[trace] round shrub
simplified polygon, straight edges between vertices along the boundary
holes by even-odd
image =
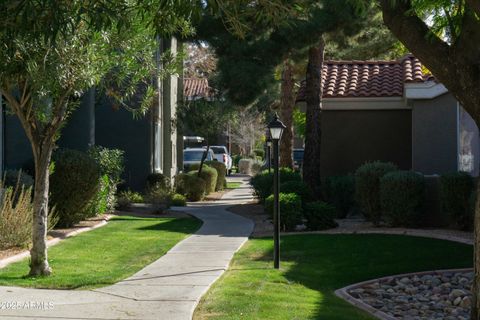
[[[239,159],[238,168],[238,172],[241,174],[245,174],[250,175],[252,171],[252,165],[254,161],[255,160],[251,159],[244,158],[240,160]]]
[[[301,199],[303,204],[306,204],[307,202],[312,201],[313,197],[312,193],[309,187],[302,181],[287,181],[280,184],[280,192],[285,193],[294,193],[300,196]]]
[[[120,192],[117,197],[117,206],[120,208],[127,208],[133,203],[141,203],[145,202],[143,196],[139,193],[128,190],[126,190]]]
[[[219,191],[224,189],[226,185],[226,178],[227,170],[225,164],[221,162],[217,161],[209,161],[204,163],[207,165],[213,168],[217,171],[217,179],[215,189],[215,191]]]
[[[213,168],[210,167],[206,165],[204,165],[200,174],[199,178],[203,179],[206,183],[206,187],[205,192],[207,195],[213,192],[215,192],[215,190],[217,183],[217,171]],[[198,171],[190,171],[188,174],[192,176],[198,176]]]
[[[306,220],[306,225],[309,230],[322,230],[334,228],[338,226],[338,225],[334,219],[336,215],[336,208],[328,203],[318,201],[305,204],[304,209],[304,213]]]
[[[98,191],[100,182],[100,170],[95,161],[84,152],[73,150],[63,150],[58,152],[54,156],[55,168],[54,172],[50,177],[50,187],[52,204],[59,219],[58,225],[62,227],[70,227],[82,220],[86,217],[85,208],[95,196]]]
[[[251,184],[254,189],[254,193],[260,199],[263,203],[267,197],[272,194],[273,186],[273,170],[269,174],[267,169],[251,178]],[[280,180],[280,184],[291,181],[301,181],[301,177],[299,173],[294,171],[289,168],[280,168],[279,171]]]
[[[200,178],[195,174],[186,174],[182,173],[177,175],[175,179],[175,192],[179,194],[185,195],[189,201],[198,201],[202,200],[205,194],[206,182],[201,178]]]
[[[472,200],[474,196],[474,182],[472,177],[466,172],[455,172],[442,175],[440,178],[440,189],[442,210],[449,216],[458,227],[464,230],[469,230],[473,229],[474,203]]]
[[[397,167],[392,163],[386,163],[378,161],[374,162],[366,163],[358,168],[355,174],[355,194],[356,200],[367,219],[371,221],[376,225],[380,224],[381,218],[380,191],[380,179],[387,173],[397,170]]]
[[[155,190],[159,190],[168,191],[171,189],[171,183],[169,178],[164,175],[160,173],[152,173],[147,176],[146,187],[147,192]]]
[[[343,176],[335,176],[327,178],[326,185],[326,195],[329,203],[330,203],[337,209],[337,218],[345,218],[353,207],[355,202],[354,198],[355,192],[355,180],[353,175],[347,175]]]
[[[172,196],[171,205],[174,206],[186,206],[186,197],[184,195],[180,194],[175,194]]]
[[[34,180],[32,176],[21,170],[8,170],[5,172],[4,179],[4,186],[7,187],[11,187],[15,188],[17,184],[21,187],[22,185],[25,189],[34,186]]]
[[[390,226],[397,227],[412,227],[421,225],[423,221],[423,206],[425,199],[425,181],[423,175],[410,171],[396,171],[385,174],[380,181],[380,190],[381,208],[384,215],[384,219]]]
[[[302,202],[300,196],[294,193],[280,193],[279,196],[280,218],[280,225],[283,231],[295,231],[297,225],[301,224],[303,215],[302,206]],[[270,216],[273,220],[274,195],[270,195],[265,202],[265,210]]]

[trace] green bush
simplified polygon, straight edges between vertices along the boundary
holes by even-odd
[[[302,209],[302,202],[300,196],[294,193],[280,193],[279,196],[280,218],[280,223],[282,230],[287,231],[295,231],[297,225],[302,223],[303,212]],[[265,202],[265,210],[270,216],[273,220],[273,208],[274,196],[270,195]]]
[[[264,202],[267,197],[272,194],[273,186],[273,169],[271,173],[268,173],[268,170],[264,170],[264,171],[258,174],[251,178],[251,184],[254,189],[255,195],[259,198],[261,202]],[[293,181],[301,181],[301,177],[299,173],[292,170],[288,168],[279,168],[280,182],[281,184],[286,182]]]
[[[338,218],[345,218],[354,206],[355,200],[355,180],[353,175],[347,175],[343,176],[338,176],[328,177],[326,181],[326,195],[328,202],[332,204],[336,209]]]
[[[32,230],[33,214],[32,188],[23,186],[19,184],[14,187],[8,187],[4,188],[5,184],[0,181],[1,196],[0,207],[0,250],[15,247],[28,247],[32,238],[31,234]],[[48,223],[48,230],[51,230],[55,225],[58,219],[50,212],[47,219]]]
[[[209,162],[205,162],[205,164],[213,168],[217,171],[217,179],[215,189],[215,191],[219,191],[224,189],[226,186],[226,178],[227,170],[225,164],[221,162],[215,161],[207,161]]]
[[[105,147],[97,146],[92,146],[88,151],[89,156],[94,159],[99,166],[102,175],[108,175],[111,181],[114,181],[117,185],[120,181],[124,170],[124,151],[117,149],[110,149]]]
[[[380,223],[382,216],[381,216],[380,193],[380,180],[385,174],[396,170],[397,168],[394,164],[377,161],[375,162],[366,163],[358,168],[355,174],[355,194],[356,200],[367,219],[371,221],[376,225]]]
[[[147,176],[146,187],[147,194],[150,191],[161,190],[166,191],[170,191],[171,189],[171,182],[169,178],[164,175],[160,173],[152,173]]]
[[[183,174],[183,173],[176,176],[175,183],[175,192],[181,194],[185,195],[189,201],[198,201],[202,200],[205,195],[206,184],[204,180],[195,174]]]
[[[32,176],[21,170],[8,170],[5,172],[4,179],[4,186],[7,187],[11,187],[15,188],[18,184],[23,187],[26,188],[33,187],[34,185],[34,180]]]
[[[384,216],[384,220],[391,226],[396,227],[412,227],[422,225],[424,217],[425,187],[425,181],[423,175],[410,171],[395,171],[385,174],[380,180],[380,196],[381,208]]]
[[[236,167],[238,167],[239,163],[239,162],[242,158],[242,156],[240,155],[234,155],[232,158],[232,165]]]
[[[124,151],[117,149],[111,149],[99,146],[93,146],[88,151],[89,156],[94,159],[100,169],[100,172],[102,176],[100,182],[100,189],[97,195],[87,210],[89,215],[94,215],[112,211],[114,210],[116,203],[116,198],[117,188],[121,181],[121,176],[124,170]]]
[[[213,168],[210,167],[206,165],[204,165],[202,169],[202,171],[199,177],[205,181],[206,185],[205,193],[208,195],[209,194],[216,191],[215,190],[217,182],[217,171]],[[188,174],[192,176],[198,176],[198,171],[190,171]]]
[[[52,204],[59,219],[58,225],[62,227],[68,227],[72,226],[85,218],[88,214],[85,209],[96,195],[99,189],[100,183],[100,168],[92,158],[86,153],[74,150],[64,150],[57,152],[54,156],[55,168],[54,172],[50,177],[50,188]]]
[[[172,195],[171,190],[167,190],[157,187],[159,188],[153,188],[149,189],[149,190],[144,197],[145,202],[164,208],[169,208],[171,204],[172,199]]]
[[[442,175],[440,178],[440,190],[442,210],[449,216],[458,227],[465,230],[469,230],[473,229],[474,203],[472,200],[474,197],[474,182],[472,177],[466,172],[455,172]]]
[[[256,157],[260,157],[260,159],[263,159],[265,156],[265,151],[262,149],[254,149],[253,152]]]
[[[184,195],[180,194],[174,194],[172,198],[171,205],[174,206],[186,206],[186,197]]]
[[[141,203],[145,202],[143,197],[140,193],[128,190],[126,190],[120,192],[117,197],[117,206],[120,208],[127,208],[133,203]]]
[[[307,203],[304,207],[304,213],[306,220],[306,225],[309,230],[322,230],[334,228],[338,226],[334,219],[336,215],[336,208],[333,206],[327,203],[319,201]]]
[[[301,200],[302,200],[302,204],[305,204],[313,200],[313,195],[309,187],[302,181],[285,181],[287,182],[282,182],[280,186],[280,192],[285,193],[294,193],[300,196]]]
[[[97,215],[106,213],[113,210],[116,204],[115,193],[113,195],[111,194],[113,187],[109,184],[111,183],[109,177],[106,175],[102,175],[100,179],[100,183],[98,191],[92,199],[87,207],[85,208],[84,213],[85,217],[93,217]],[[111,207],[113,204],[113,208]]]

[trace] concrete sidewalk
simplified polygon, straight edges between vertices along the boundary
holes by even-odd
[[[111,286],[94,290],[80,291],[28,289],[12,287],[0,287],[0,319],[96,319],[100,320],[125,319],[190,320],[195,308],[201,297],[226,269],[235,252],[246,242],[253,229],[252,221],[226,211],[229,206],[249,202],[252,198],[252,192],[247,183],[247,178],[233,178],[232,181],[243,181],[241,187],[225,194],[220,201],[209,203],[196,203],[181,209],[203,220],[203,225],[195,234],[180,242],[165,255],[155,262],[149,265],[131,277]]]

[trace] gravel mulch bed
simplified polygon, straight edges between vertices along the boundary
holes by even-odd
[[[473,279],[473,271],[459,270],[457,271],[441,271],[384,278],[353,286],[347,289],[347,293],[356,299],[380,311],[393,319],[410,319],[414,320],[427,319],[433,319],[456,320],[469,319],[470,308],[472,303],[472,295],[470,290]]]

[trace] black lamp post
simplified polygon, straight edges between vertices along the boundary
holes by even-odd
[[[274,221],[273,219],[274,227],[274,268],[279,269],[280,263],[280,241],[279,237],[280,231],[280,219],[279,196],[279,141],[281,138],[283,131],[286,127],[279,119],[276,113],[273,119],[269,124],[268,128],[270,132],[270,137],[272,141],[273,146],[274,174],[274,183],[273,187],[274,199]]]
[[[272,141],[269,128],[267,130],[265,135],[266,137],[266,156],[268,171],[268,173],[271,173],[271,153]]]

